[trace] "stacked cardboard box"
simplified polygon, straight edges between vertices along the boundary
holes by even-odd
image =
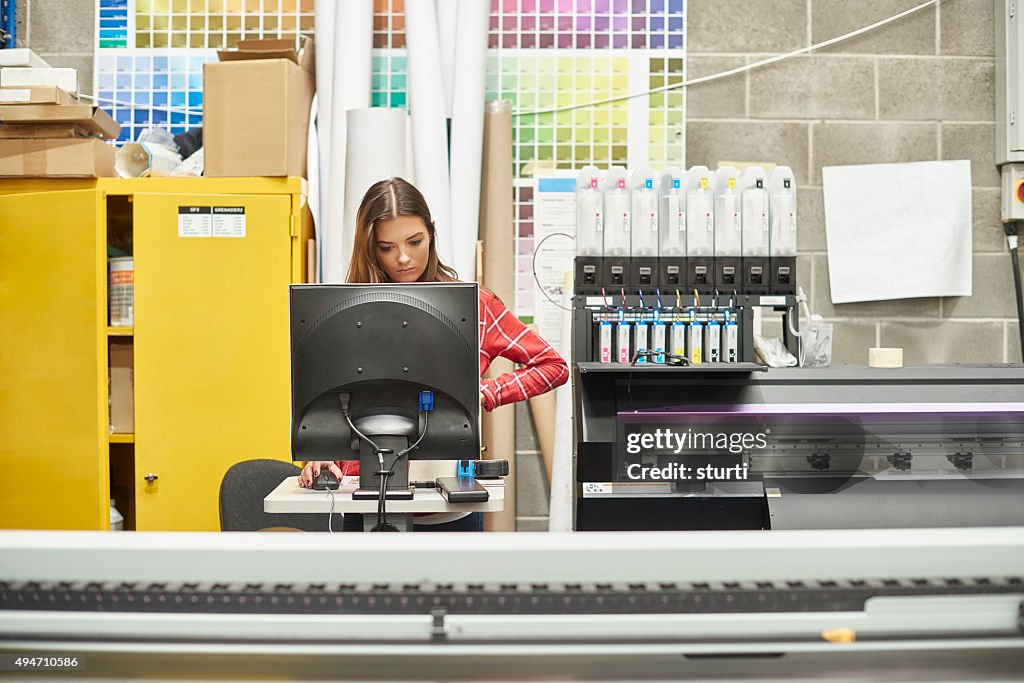
[[[297,51],[294,40],[238,40],[237,49],[218,51],[220,61],[204,64],[204,139],[206,176],[304,176],[306,172],[307,135],[311,103],[315,87],[314,45],[312,39],[306,39]]]
[[[50,85],[27,85],[23,86],[0,86],[0,177],[97,177],[114,175],[115,148],[103,140],[116,139],[121,127],[102,109],[86,104],[78,104],[71,95],[59,87]]]

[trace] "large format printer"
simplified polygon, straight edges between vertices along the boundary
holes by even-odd
[[[814,680],[1020,680],[1024,669],[1024,528],[568,534],[399,534],[0,532],[0,674],[22,679],[271,680]]]
[[[910,367],[890,370],[855,367],[756,369],[719,364],[690,367],[575,363],[575,526],[576,530],[681,529],[819,529],[1024,525],[1024,367],[1000,365]],[[659,435],[677,437],[696,434],[752,436],[739,449],[698,442],[679,448],[656,440]],[[740,467],[743,477],[708,481],[681,477],[678,468],[689,463]],[[655,480],[630,478],[641,466],[668,475]],[[642,437],[647,448],[632,448]]]

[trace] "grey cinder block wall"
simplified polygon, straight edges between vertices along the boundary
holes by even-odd
[[[714,166],[720,160],[772,161],[792,166],[798,180],[799,244],[798,280],[810,298],[812,310],[835,322],[833,362],[866,364],[869,346],[903,346],[906,363],[1020,362],[1011,266],[999,220],[999,177],[994,166],[994,0],[943,0],[885,27],[818,52],[690,89],[687,95],[687,163]],[[973,229],[973,295],[969,297],[912,299],[873,303],[833,305],[830,297],[820,169],[828,165],[969,159],[972,165]],[[835,37],[920,5],[919,0],[780,0],[747,2],[688,0],[689,78],[715,73]]]
[[[799,186],[800,236],[799,281],[811,299],[812,309],[835,323],[834,362],[864,364],[869,346],[903,346],[906,363],[1003,362],[1020,360],[1009,258],[999,223],[998,175],[993,165],[994,129],[994,0],[945,0],[877,31],[812,54],[690,89],[687,95],[687,163],[715,166],[720,159],[788,163],[795,171]],[[841,164],[934,160],[970,159],[972,163],[974,294],[970,297],[833,305],[830,299],[820,167]],[[689,78],[718,72],[837,36],[916,6],[921,0],[688,0]],[[95,0],[25,0],[19,3],[18,44],[32,47],[54,65],[78,67],[85,92],[91,91]],[[518,511],[521,530],[546,528],[548,490],[528,409],[517,405]]]

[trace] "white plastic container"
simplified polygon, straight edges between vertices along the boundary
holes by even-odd
[[[108,289],[110,326],[115,327],[133,327],[134,306],[133,299],[133,257],[127,257],[113,257],[108,259],[109,277],[109,285]]]
[[[124,519],[122,515],[115,506],[115,500],[110,498],[110,531],[124,531],[123,527]]]

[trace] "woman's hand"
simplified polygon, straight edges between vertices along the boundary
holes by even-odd
[[[486,398],[483,392],[481,390],[480,395],[480,404],[482,407],[486,407],[487,403],[486,402]]]
[[[341,469],[332,461],[311,461],[306,463],[301,472],[298,479],[299,486],[303,488],[311,488],[314,480],[319,474],[322,469],[328,469],[335,474],[339,482],[342,480],[343,476]]]

